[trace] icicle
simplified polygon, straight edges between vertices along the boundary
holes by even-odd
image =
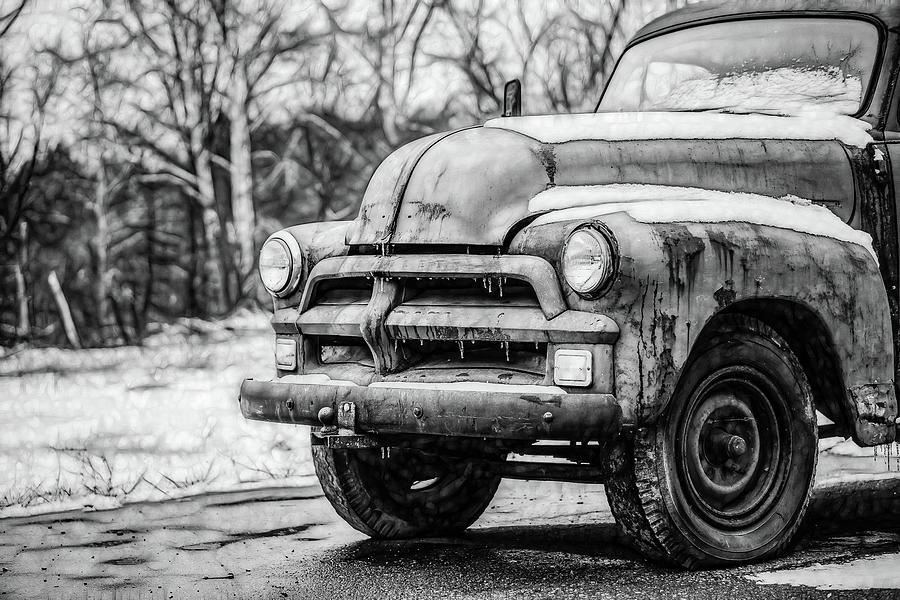
[[[482,284],[484,289],[487,289],[487,285],[486,276],[483,276],[482,279]]]
[[[492,283],[493,279],[492,277],[488,277],[488,292],[489,294],[492,293]]]
[[[458,347],[461,361],[462,360],[464,360],[464,342],[461,340],[458,341]]]
[[[507,341],[503,341],[501,345],[505,352],[506,363],[510,361],[510,353],[509,342]]]
[[[421,348],[424,344],[424,340],[422,339],[418,340],[420,341],[420,346]]]
[[[395,339],[394,342],[394,352],[397,352],[398,348],[399,339]]]
[[[503,289],[504,277],[500,277],[498,281],[498,282],[499,295],[501,299],[503,296]]]
[[[893,447],[893,443],[889,443],[887,446],[886,450],[887,456],[887,469],[889,473],[891,469],[891,460],[893,453],[892,449]]]

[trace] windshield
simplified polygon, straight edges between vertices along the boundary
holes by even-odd
[[[622,56],[598,108],[602,112],[631,111],[706,111],[792,115],[812,111],[851,115],[858,113],[874,69],[879,36],[876,27],[869,22],[853,19],[795,17],[743,20],[696,26],[655,37],[632,47]]]

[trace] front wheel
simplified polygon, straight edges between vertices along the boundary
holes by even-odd
[[[473,523],[487,507],[494,495],[501,479],[484,461],[447,457],[413,448],[392,448],[389,455],[382,455],[381,449],[346,450],[330,449],[320,445],[312,445],[312,453],[315,470],[326,496],[340,516],[350,525],[369,536],[389,539],[452,534],[463,530]]]
[[[635,436],[630,465],[607,484],[607,493],[616,519],[648,555],[691,568],[748,562],[772,556],[789,545],[806,510],[813,485],[817,458],[817,428],[811,392],[803,368],[782,338],[760,321],[738,316],[723,317],[697,344],[667,409],[654,426],[641,429]]]

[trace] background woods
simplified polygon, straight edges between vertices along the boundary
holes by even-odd
[[[651,17],[675,6],[671,0],[554,0],[550,2],[486,0],[93,0],[0,0],[0,289],[0,343],[103,345],[138,342],[152,324],[182,317],[220,317],[242,304],[268,304],[254,277],[257,248],[269,233],[288,224],[353,217],[371,171],[394,147],[434,131],[476,123],[499,113],[504,81],[518,76],[525,84],[525,113],[591,110],[618,55],[630,35]]]

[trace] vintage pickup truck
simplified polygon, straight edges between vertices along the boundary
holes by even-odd
[[[806,509],[816,472],[818,439],[843,435],[866,447],[894,441],[897,421],[898,246],[900,3],[850,0],[769,0],[691,5],[644,26],[621,56],[593,114],[516,116],[519,99],[511,86],[506,114],[478,126],[423,137],[393,152],[371,176],[356,220],[293,226],[273,234],[260,250],[259,274],[275,301],[276,380],[245,380],[240,390],[241,411],[250,419],[312,426],[312,459],[326,496],[348,524],[373,537],[437,536],[465,529],[486,509],[502,477],[603,483],[616,521],[648,556],[691,568],[744,562],[773,556],[791,543]]]

